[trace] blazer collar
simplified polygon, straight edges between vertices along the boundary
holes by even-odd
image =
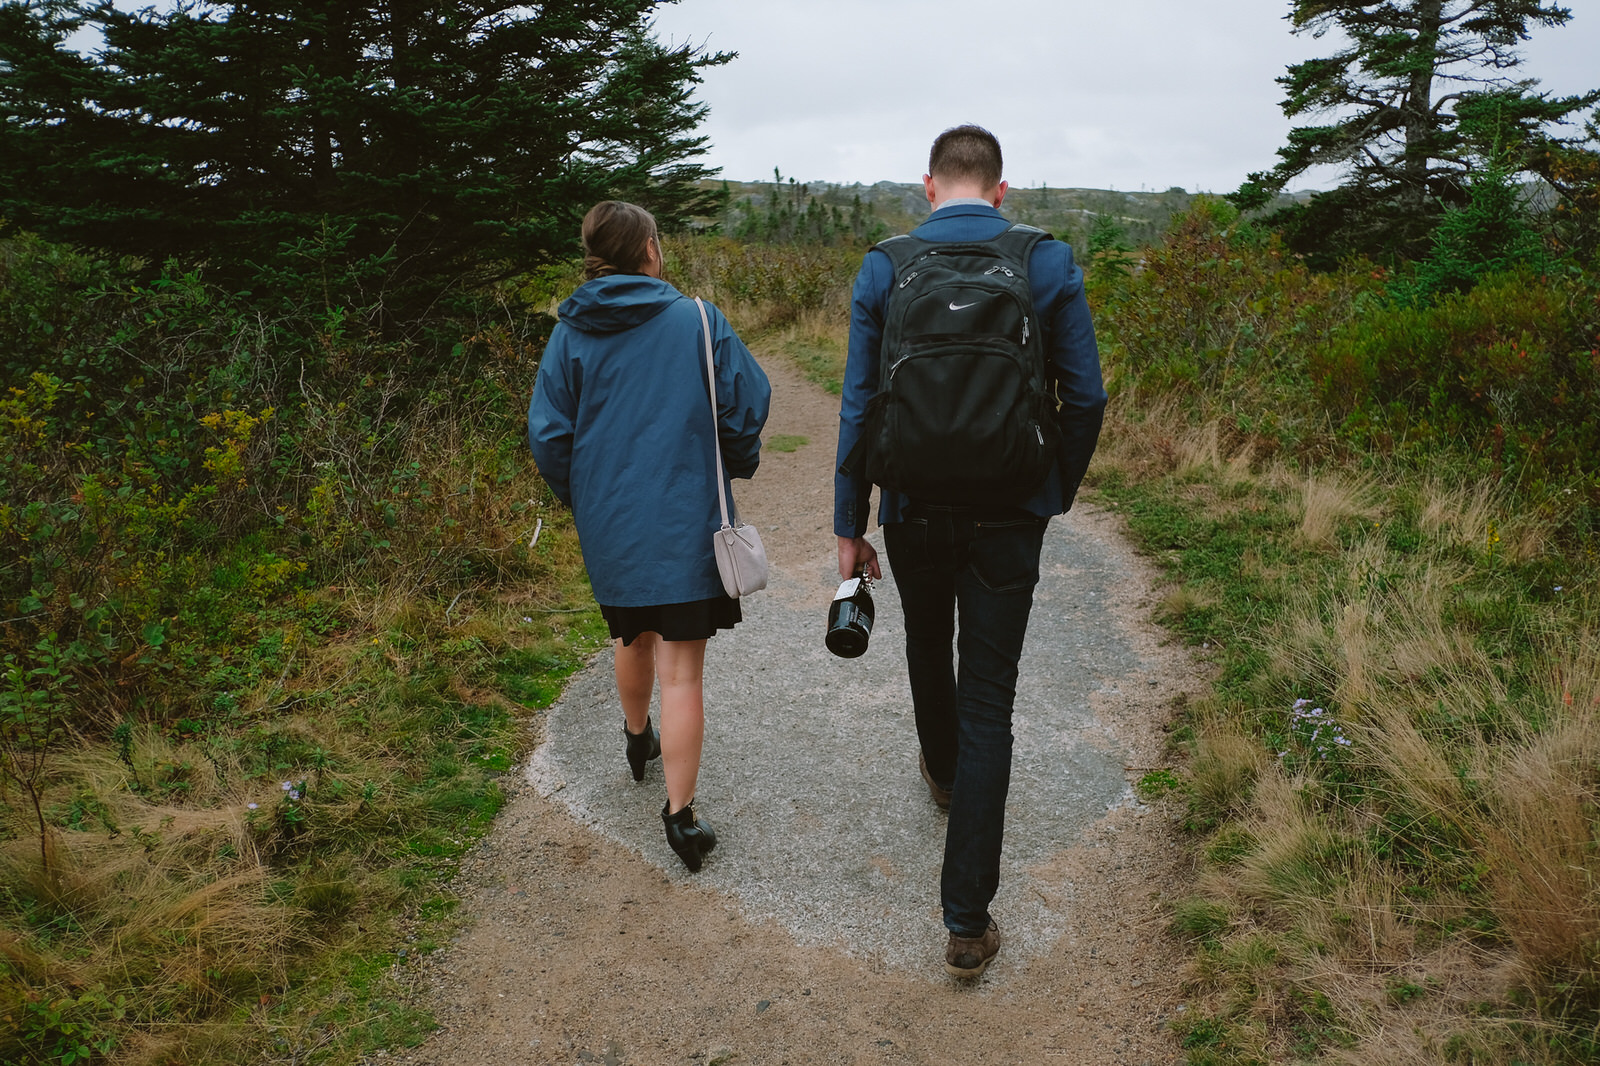
[[[957,217],[977,217],[1000,218],[1004,217],[999,210],[987,203],[959,202],[961,203],[950,203],[931,213],[923,222],[936,221]]]

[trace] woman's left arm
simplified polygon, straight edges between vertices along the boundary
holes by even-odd
[[[769,412],[771,389],[766,374],[723,316],[708,305],[708,310],[713,310],[712,323],[717,382],[719,434],[725,467],[730,477],[749,478],[755,473],[759,463],[760,436]]]
[[[557,325],[540,361],[528,414],[528,439],[540,474],[558,498],[571,508],[571,462],[575,432],[577,397],[569,376],[569,367],[561,337],[562,326]]]

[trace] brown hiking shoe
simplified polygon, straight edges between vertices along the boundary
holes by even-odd
[[[927,766],[924,755],[919,751],[919,767],[921,774],[929,789],[931,797],[935,803],[940,809],[948,811],[951,800],[951,792],[939,786],[932,777]]]
[[[951,931],[947,945],[945,966],[948,973],[958,978],[973,979],[981,975],[998,951],[999,943],[999,934],[996,922],[992,918],[987,928],[980,937],[960,937]]]

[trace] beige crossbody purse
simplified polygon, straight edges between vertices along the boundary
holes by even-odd
[[[702,299],[695,297],[702,322],[713,427],[713,439],[716,462],[715,474],[722,526],[713,536],[714,552],[720,577],[728,597],[738,598],[767,587],[768,565],[765,551],[756,528],[741,522],[735,506],[730,523],[730,503],[725,489],[720,444],[720,426],[715,389],[716,380],[710,326]]]

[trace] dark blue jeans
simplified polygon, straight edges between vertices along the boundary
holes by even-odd
[[[949,930],[961,936],[980,936],[990,920],[988,907],[996,892],[1013,746],[1011,723],[1019,661],[1039,573],[1041,546],[1047,520],[1020,510],[912,504],[903,521],[885,525],[885,544],[905,615],[907,663],[919,740],[931,777],[952,790],[941,885],[944,921]]]

